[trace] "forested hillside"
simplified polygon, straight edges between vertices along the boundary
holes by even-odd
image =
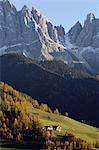
[[[73,147],[78,148],[82,147],[83,148],[89,148],[98,147],[99,145],[99,137],[98,128],[95,128],[76,121],[65,116],[63,116],[59,113],[58,109],[54,110],[50,109],[47,104],[40,103],[36,100],[35,100],[31,97],[14,89],[10,86],[1,82],[0,83],[0,138],[3,139],[8,139],[11,141],[36,141],[43,146],[44,146],[45,140],[50,146],[52,145],[57,147],[58,145],[57,141],[58,142],[60,142],[60,138],[63,143],[63,145],[61,142],[59,147],[64,147],[68,146],[68,148]],[[42,129],[48,126],[55,126],[59,125],[63,129],[55,131],[53,130],[51,134],[50,131]],[[66,144],[66,143],[66,142],[70,144]],[[45,146],[49,146],[47,145],[45,144]],[[81,132],[80,134],[78,133]]]
[[[99,95],[99,81],[87,76],[86,78],[65,78],[57,74],[47,70],[41,67],[34,61],[21,55],[13,54],[8,54],[10,55],[5,55],[0,57],[1,67],[2,71],[1,76],[1,80],[9,84],[15,88],[32,96],[36,99],[39,99],[40,102],[43,102],[49,104],[53,109],[57,107],[58,108],[64,113],[66,111],[68,112],[70,116],[79,120],[85,120],[85,121],[97,126],[99,125],[99,119],[98,115],[99,111],[99,103],[98,99]],[[66,73],[66,69],[64,69],[65,71]]]
[[[38,64],[45,69],[52,72],[53,73],[55,73],[63,77],[68,79],[71,78],[81,78],[79,79],[83,78],[87,78],[92,77],[83,66],[78,64],[79,65],[75,65],[75,67],[72,67],[72,68],[63,62],[62,61],[58,61],[54,60],[55,61],[41,61],[36,63]]]
[[[0,137],[4,139],[21,140],[28,140],[35,137],[32,136],[36,134],[35,132],[38,127],[38,131],[40,134],[41,123],[39,119],[39,117],[34,117],[29,114],[28,111],[29,108],[33,106],[32,105],[33,99],[30,97],[17,91],[10,86],[7,85],[2,82],[0,82],[0,101],[1,99],[0,106]]]

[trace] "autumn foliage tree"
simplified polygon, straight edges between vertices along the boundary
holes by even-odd
[[[29,110],[30,108],[34,106],[34,107],[39,108],[39,104],[38,101],[34,100],[30,97],[17,91],[10,86],[7,85],[2,82],[0,82],[0,89],[1,95],[0,93],[1,98],[0,109],[0,136],[1,138],[10,139],[19,140],[23,140],[27,137],[32,139],[33,138],[32,133],[35,132],[33,133],[39,134],[40,129],[42,126],[41,120],[38,118],[36,117],[35,119],[34,117],[30,115]],[[34,103],[31,102],[33,101]],[[37,129],[37,133],[36,132]]]

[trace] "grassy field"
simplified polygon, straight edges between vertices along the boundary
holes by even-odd
[[[75,138],[79,138],[85,140],[90,144],[96,143],[97,140],[99,140],[99,129],[85,124],[79,122],[64,116],[56,114],[48,113],[32,107],[28,109],[30,114],[36,116],[36,115],[39,116],[39,117],[42,122],[43,126],[48,125],[60,125],[62,127],[62,131],[61,132],[55,131],[54,130],[53,136],[62,135],[64,135],[66,132],[74,134],[77,137]],[[8,148],[6,144],[5,144],[6,142],[4,144],[6,145],[2,147],[1,146],[0,150],[21,150],[22,148],[22,146],[18,147],[17,146],[16,148],[16,143],[15,141],[14,145]],[[29,145],[32,143],[27,143],[26,146],[28,146],[33,147]],[[26,150],[32,150],[32,148],[30,148],[30,149],[25,147]],[[2,141],[0,142],[1,144],[2,142]],[[35,143],[34,145],[36,145]],[[18,143],[17,145],[18,146]]]
[[[29,113],[30,111],[32,115],[39,115],[40,119],[41,119],[44,126],[47,125],[60,125],[62,127],[62,131],[59,133],[54,133],[56,134],[60,134],[64,135],[67,132],[73,133],[77,138],[80,138],[87,141],[89,143],[95,143],[98,139],[99,141],[99,129],[85,124],[79,122],[69,118],[70,117],[67,117],[60,115],[53,114],[45,112],[35,108],[31,108],[30,110],[29,108]]]

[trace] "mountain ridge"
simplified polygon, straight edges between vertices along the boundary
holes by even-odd
[[[32,7],[32,10],[28,10],[30,9],[25,5],[23,7],[20,11],[17,11],[17,10],[13,4],[12,6],[8,0],[4,1],[0,1],[0,13],[1,11],[0,18],[1,22],[0,23],[0,55],[7,53],[11,53],[22,52],[28,57],[38,60],[61,60],[67,62],[70,66],[75,64],[74,60],[72,56],[76,56],[78,58],[77,61],[80,65],[81,63],[90,71],[95,74],[99,74],[99,69],[94,67],[94,62],[91,62],[89,59],[91,53],[93,54],[94,60],[96,59],[95,63],[98,67],[99,63],[99,55],[98,34],[99,30],[98,29],[99,19],[95,17],[92,13],[88,14],[88,15],[83,27],[79,21],[70,29],[68,33],[67,33],[62,25],[58,26],[55,26],[50,22],[47,19],[43,14],[34,7]],[[84,56],[87,55],[87,57]]]

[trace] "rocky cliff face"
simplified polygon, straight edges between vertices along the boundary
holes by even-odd
[[[76,44],[79,46],[85,47],[93,45],[94,40],[93,42],[93,40],[95,35],[96,25],[96,20],[94,15],[92,14],[88,14],[87,17],[86,22],[85,20],[84,26],[76,41]]]
[[[70,37],[70,42],[74,44],[72,45],[76,45],[76,49],[77,47],[75,54],[81,62],[82,61],[86,64],[87,68],[91,68],[89,70],[92,72],[99,73],[99,19],[95,18],[95,15],[91,13],[89,14],[88,14],[86,19],[84,23],[84,25],[82,28],[79,22],[74,25],[68,33],[69,39]]]
[[[69,36],[71,40],[71,42],[76,44],[77,46],[82,47],[92,46],[93,47],[99,48],[99,41],[98,43],[99,39],[99,19],[95,18],[95,15],[91,13],[89,15],[88,13],[86,20],[85,20],[83,28],[82,28],[80,23],[78,22],[74,25],[68,33]]]
[[[6,51],[13,50],[13,51],[18,50],[26,49],[26,47],[29,47],[29,50],[34,41],[35,41],[34,46],[36,50],[37,47],[37,49],[41,48],[40,40],[38,35],[36,31],[36,25],[34,21],[32,21],[31,14],[27,7],[25,5],[20,12],[17,12],[16,8],[12,5],[7,0],[5,1],[0,1],[0,21],[0,46],[1,48],[5,48]],[[38,39],[37,44],[35,44],[37,39]]]
[[[70,29],[68,33],[65,33],[65,30],[62,25],[58,26],[53,26],[53,24],[47,20],[47,18],[39,11],[34,7],[32,7],[32,10],[29,10],[27,6],[23,6],[23,8],[19,11],[18,12],[14,5],[10,4],[8,0],[0,0],[0,55],[5,54],[3,53],[18,52],[22,52],[26,57],[30,57],[34,59],[40,60],[42,59],[51,60],[55,59],[64,61],[70,65],[72,65],[72,67],[75,62],[78,63],[83,63],[86,67],[92,71],[93,65],[93,63],[90,63],[89,61],[93,60],[88,56],[92,57],[93,56],[94,60],[99,58],[97,54],[98,53],[99,55],[99,19],[95,18],[95,17],[92,13],[88,14],[83,27],[82,26],[79,21]],[[92,53],[94,54],[90,56],[90,52]],[[98,61],[96,61],[98,67]],[[99,68],[98,71],[99,73]]]
[[[77,38],[79,35],[82,29],[82,24],[81,26],[80,22],[78,22],[69,30],[68,34],[71,40],[71,43],[75,43]]]
[[[62,36],[65,35],[65,32],[63,27],[54,27],[51,23],[47,21],[46,17],[41,13],[34,7],[33,6],[31,11],[30,11],[27,6],[24,6],[21,11],[17,11],[15,7],[14,6],[10,4],[8,0],[4,1],[0,1],[0,49],[1,47],[3,52],[3,50],[8,51],[15,51],[20,50],[18,51],[23,51],[27,54],[26,55],[30,56],[35,59],[42,59],[42,58],[50,60],[53,59],[53,56],[48,52],[53,51],[58,51],[62,49],[63,50],[61,43],[65,41],[64,40]]]

